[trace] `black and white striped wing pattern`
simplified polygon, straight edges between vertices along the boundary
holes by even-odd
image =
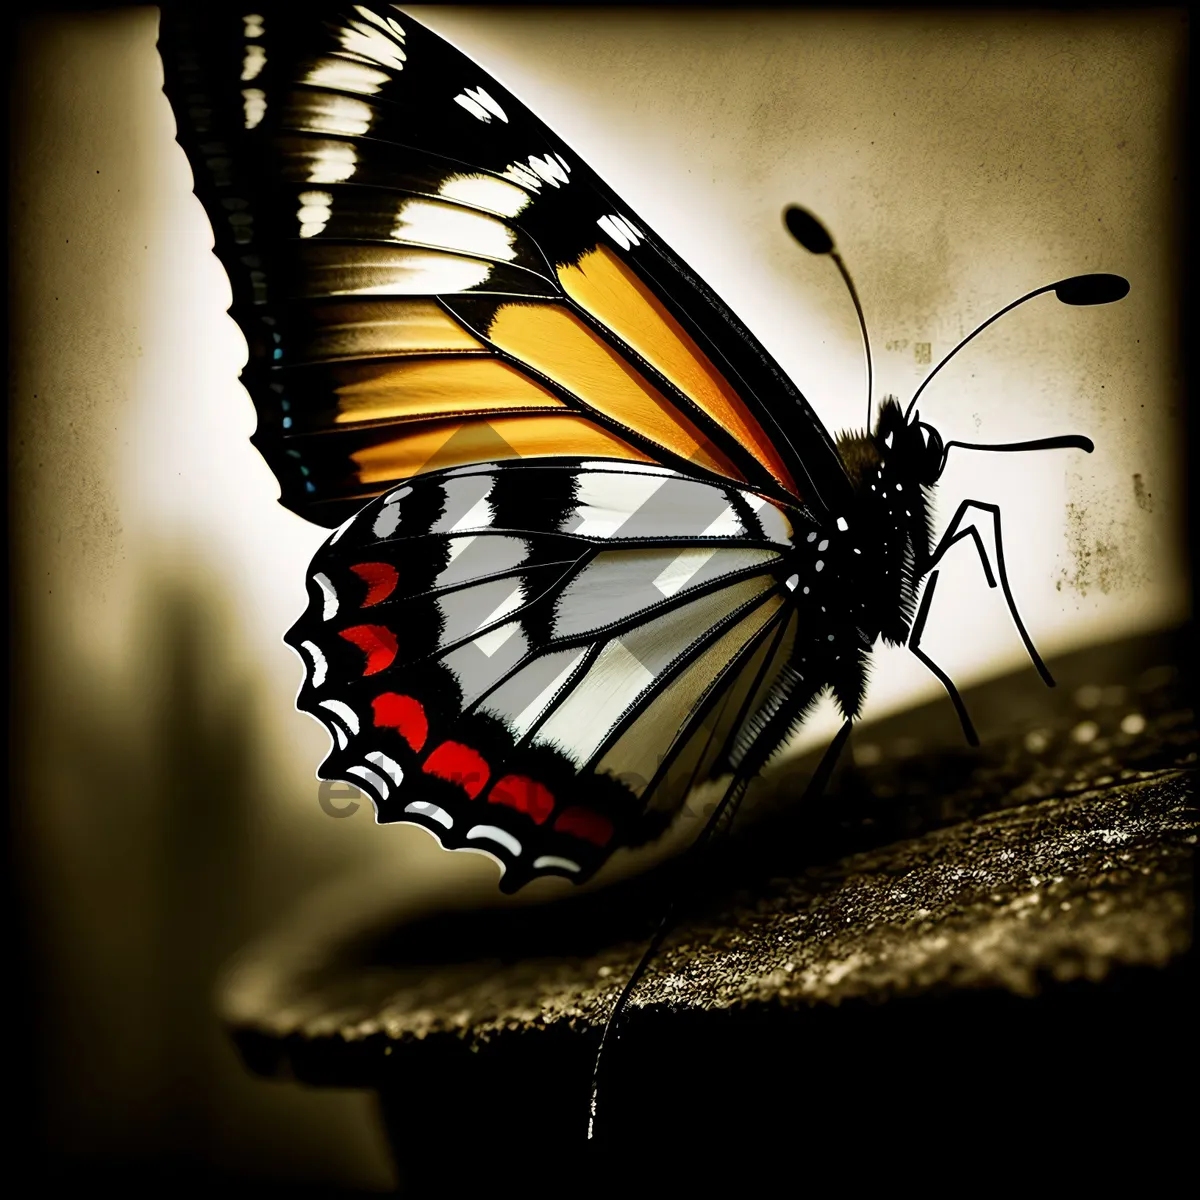
[[[335,742],[321,776],[356,783],[374,800],[380,823],[402,821],[424,826],[447,848],[480,850],[499,861],[506,892],[546,873],[585,881],[620,847],[641,844],[663,832],[695,782],[722,772],[740,730],[759,708],[796,633],[786,560],[797,519],[750,490],[616,459],[480,464],[423,474],[368,504],[330,537],[310,567],[308,608],[285,638],[308,668],[297,706],[326,724]]]
[[[850,486],[834,444],[801,394],[743,324],[577,154],[485,70],[394,5],[330,0],[324,11],[273,2],[246,9],[215,5],[165,7],[160,37],[165,86],[231,288],[231,313],[246,337],[250,357],[242,378],[259,412],[254,440],[279,481],[284,506],[332,529],[364,503],[423,471],[479,462],[564,456],[651,462],[749,487],[777,502],[827,514],[845,512]]]

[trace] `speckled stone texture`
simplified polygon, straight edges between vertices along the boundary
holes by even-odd
[[[366,880],[326,895],[238,962],[224,986],[225,1013],[249,1064],[261,1073],[380,1091],[402,1175],[411,1194],[436,1194],[449,1178],[517,1191],[559,1170],[621,1190],[630,1179],[696,1188],[753,1163],[759,1180],[801,1180],[814,1153],[831,1170],[833,1147],[853,1135],[860,1152],[834,1160],[860,1180],[889,1181],[898,1162],[935,1140],[938,1164],[968,1163],[985,1133],[995,1173],[1097,1167],[1061,1156],[1074,1137],[1114,1138],[1124,1157],[1142,1146],[1146,1170],[1165,1164],[1188,1109],[1179,1088],[1192,1056],[1192,880],[1198,821],[1192,798],[1198,736],[1179,664],[1190,660],[1187,637],[1174,633],[1094,649],[1050,663],[1061,686],[1045,692],[1030,671],[978,687],[964,696],[985,743],[966,750],[948,704],[936,704],[857,731],[824,800],[801,811],[795,805],[816,758],[789,764],[765,778],[683,899],[673,931],[638,989],[603,1073],[596,1143],[584,1143],[591,1064],[601,1027],[680,875],[676,868],[553,904],[426,913],[419,898]]]

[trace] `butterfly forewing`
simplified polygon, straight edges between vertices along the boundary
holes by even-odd
[[[243,379],[260,415],[255,441],[280,482],[282,504],[334,531],[309,570],[309,607],[286,637],[307,666],[298,706],[324,722],[334,743],[321,775],[356,783],[374,800],[380,820],[419,823],[449,847],[483,851],[500,862],[507,891],[545,873],[585,881],[619,848],[651,840],[673,820],[695,785],[729,771],[793,682],[784,665],[820,606],[795,594],[797,544],[845,513],[851,486],[833,443],[798,391],[733,314],[566,145],[489,74],[398,8],[346,3],[316,18],[306,6],[255,6],[255,12],[165,9],[161,37],[166,90],[233,290],[232,313],[251,351]]]
[[[280,481],[283,504],[332,528],[368,499],[425,470],[476,462],[577,455],[649,462],[746,485],[783,503],[829,509],[844,500],[847,482],[832,443],[800,394],[738,321],[568,147],[485,71],[398,9],[366,4],[337,6],[322,20],[301,9],[256,6],[255,14],[165,11],[161,38],[167,91],[233,287],[235,315],[251,348],[244,379],[260,413],[256,442]]]

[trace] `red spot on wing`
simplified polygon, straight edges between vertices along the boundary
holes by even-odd
[[[422,769],[426,773],[461,786],[470,798],[475,799],[488,781],[490,769],[487,763],[477,751],[460,743],[445,741],[435,748],[426,759]]]
[[[412,750],[418,752],[424,747],[428,733],[428,721],[422,704],[413,697],[390,692],[378,696],[372,701],[375,727],[394,728],[405,739]]]
[[[353,565],[349,569],[368,585],[368,592],[360,607],[373,606],[388,598],[398,583],[398,572],[391,564],[376,562],[367,562]]]
[[[341,631],[340,636],[355,645],[366,654],[366,665],[363,672],[364,676],[376,674],[390,666],[396,655],[398,646],[396,636],[386,627],[376,625],[359,625]]]
[[[499,780],[490,791],[487,802],[505,805],[527,814],[538,824],[544,823],[554,808],[554,796],[545,786],[530,778],[516,775],[508,775]]]
[[[555,821],[553,827],[556,831],[572,835],[600,847],[605,846],[613,838],[614,830],[612,822],[604,816],[591,810],[579,807],[572,807],[563,811]]]

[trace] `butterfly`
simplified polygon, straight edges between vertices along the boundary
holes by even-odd
[[[996,447],[945,441],[911,403],[883,400],[870,429],[833,439],[792,381],[724,303],[566,144],[483,69],[400,9],[366,3],[211,12],[165,11],[160,41],[166,88],[233,293],[231,311],[250,347],[243,380],[259,414],[254,442],[278,479],[282,505],[332,532],[310,564],[307,608],[284,637],[306,666],[297,706],[327,727],[333,746],[319,776],[354,784],[374,801],[378,821],[418,824],[448,849],[480,851],[499,863],[504,892],[546,875],[586,882],[615,852],[660,838],[698,783],[727,778],[726,800],[739,794],[829,690],[846,718],[834,754],[863,707],[868,657],[877,640],[911,648],[945,684],[971,739],[975,734],[952,682],[919,646],[943,554],[970,537],[990,586],[1000,585],[1035,666],[1050,678],[1019,618],[1004,570],[998,508],[966,500],[934,546],[929,499],[951,448],[1017,450],[1092,446],[1075,435]],[[1068,304],[1107,303],[1129,290],[1118,275],[1064,279],[1007,306],[1051,290]],[[792,207],[785,224],[799,243],[839,265],[862,321],[861,305],[830,236],[811,214]],[[998,556],[994,574],[972,514],[993,522]]]

